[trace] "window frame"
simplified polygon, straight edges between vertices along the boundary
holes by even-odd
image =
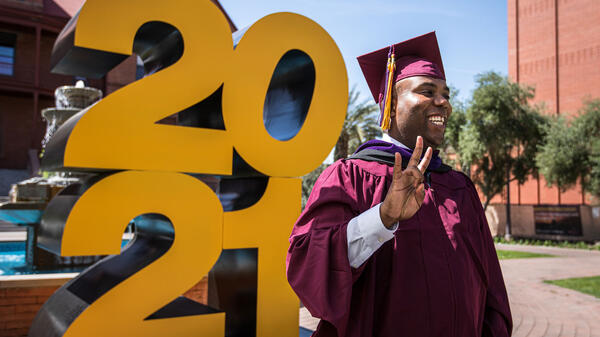
[[[15,77],[16,50],[17,34],[9,32],[0,31],[0,47],[12,48],[12,61],[10,70],[10,74],[8,73],[0,72],[0,76]],[[3,64],[5,62],[0,62]],[[10,63],[5,63],[8,64]]]

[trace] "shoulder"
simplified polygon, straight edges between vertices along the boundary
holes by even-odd
[[[433,182],[441,185],[447,188],[454,189],[461,189],[468,188],[473,185],[469,177],[462,172],[454,169],[450,169],[449,171],[440,173],[436,172],[431,172],[436,175],[434,177]]]
[[[309,202],[319,199],[344,199],[348,198],[356,200],[361,200],[368,196],[373,194],[372,190],[376,190],[386,185],[387,177],[391,177],[392,172],[392,168],[384,164],[359,160],[352,160],[342,159],[335,162],[325,169],[316,181],[309,198]]]
[[[449,172],[452,172],[456,178],[457,179],[459,179],[464,183],[465,187],[466,187],[476,192],[476,189],[474,184],[468,175],[461,171],[457,171],[453,169],[453,170]]]
[[[389,175],[393,172],[393,168],[384,164],[356,159],[340,159],[330,165],[322,172],[317,181],[323,183],[323,182],[340,180],[338,178],[347,177],[385,177]]]
[[[460,171],[452,170],[448,173],[450,178],[456,186],[460,186],[475,204],[481,205],[481,201],[477,189],[475,185],[468,175]]]
[[[393,173],[393,166],[382,163],[375,161],[371,161],[360,159],[355,159],[349,158],[347,159],[343,159],[338,161],[345,169],[350,170],[356,174],[379,177],[387,177]]]

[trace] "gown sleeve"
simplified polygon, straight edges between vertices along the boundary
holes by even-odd
[[[360,274],[365,265],[356,269],[351,267],[348,259],[347,226],[350,220],[369,207],[363,203],[362,190],[369,186],[351,166],[342,162],[334,163],[324,171],[315,184],[304,210],[294,226],[291,236],[287,259],[287,275],[289,283],[304,305],[314,317],[320,318],[333,326],[339,336],[344,336],[349,314],[353,283]]]
[[[487,292],[483,326],[482,337],[511,337],[513,324],[508,297],[500,266],[494,244],[486,217],[478,195],[472,182],[467,178],[470,186],[472,198],[474,201],[475,207],[481,228],[483,243],[483,254],[486,260],[485,264],[487,267]]]

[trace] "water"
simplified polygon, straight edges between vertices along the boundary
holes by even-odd
[[[62,267],[54,269],[43,269],[39,270],[32,266],[26,264],[26,252],[25,254],[26,244],[24,241],[18,241],[16,242],[0,242],[0,276],[19,275],[41,274],[62,273],[67,273],[80,272],[86,268],[86,266],[66,267]],[[122,248],[130,241],[128,240],[122,240]]]
[[[0,242],[0,276],[17,275],[27,275],[32,274],[53,273],[78,272],[84,269],[83,267],[73,268],[66,268],[51,270],[37,270],[32,266],[27,265],[25,251],[26,245],[23,241],[20,242]]]
[[[47,119],[47,131],[42,140],[42,148],[45,149],[50,139],[58,128],[57,125],[57,120],[56,116],[52,116],[48,121]]]
[[[21,243],[7,242],[0,245],[0,275],[9,275],[11,270],[16,267],[17,268],[25,265],[25,242]]]

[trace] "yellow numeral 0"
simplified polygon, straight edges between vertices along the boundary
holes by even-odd
[[[245,33],[235,50],[232,66],[233,71],[229,72],[223,89],[223,115],[226,127],[237,151],[254,168],[268,176],[291,177],[304,175],[320,165],[335,143],[344,120],[348,94],[346,70],[340,53],[331,37],[317,24],[308,18],[293,13],[277,13],[265,17],[253,24]],[[263,111],[264,99],[275,67],[280,58],[288,51],[295,49],[302,51],[310,56],[315,68],[315,86],[309,110],[303,125],[297,135],[290,140],[282,141],[273,138],[266,130],[263,123]]]

